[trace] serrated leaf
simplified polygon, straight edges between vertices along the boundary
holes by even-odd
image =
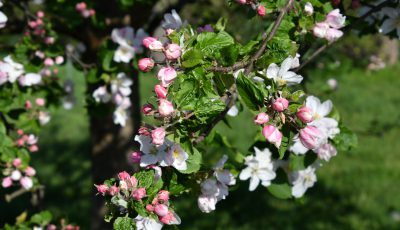
[[[113,225],[114,230],[134,230],[135,228],[135,223],[133,219],[129,217],[118,217],[115,221]]]
[[[202,156],[200,152],[195,148],[193,148],[193,153],[188,155],[190,156],[189,157],[186,162],[187,164],[187,169],[179,172],[184,174],[188,174],[196,172],[200,169],[202,161]]]
[[[236,83],[238,90],[240,96],[245,105],[250,109],[256,111],[261,107],[263,106],[264,97],[263,92],[263,91],[259,89],[257,85],[252,81],[246,77],[245,77],[243,73],[240,73],[236,81]]]
[[[203,55],[201,51],[197,49],[192,48],[185,52],[182,57],[182,66],[185,68],[191,68],[198,65],[203,63]]]

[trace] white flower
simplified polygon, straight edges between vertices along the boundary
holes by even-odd
[[[38,137],[34,136],[36,135],[30,134],[27,139],[27,141],[26,139],[27,144],[32,145],[34,145],[38,143]]]
[[[311,16],[313,14],[314,10],[314,9],[311,3],[309,2],[307,2],[304,7],[304,12],[305,10],[306,15]]]
[[[16,81],[24,72],[24,68],[22,64],[17,63],[13,61],[10,55],[4,58],[4,62],[0,62],[0,72],[4,73],[7,75],[8,79],[8,81],[12,83]]]
[[[41,83],[42,77],[40,74],[32,73],[27,73],[19,78],[18,80],[21,86],[31,86],[36,85],[40,83]]]
[[[215,210],[216,208],[216,204],[218,201],[216,197],[215,196],[201,195],[198,198],[198,206],[201,211],[205,213],[210,213],[210,212]]]
[[[136,36],[133,28],[129,27],[119,28],[113,29],[111,36],[112,40],[119,45],[114,55],[113,61],[117,62],[130,63],[128,62],[135,57],[135,53],[142,53],[143,51],[142,42],[143,38],[147,36],[143,29],[138,29]]]
[[[153,165],[158,163],[160,159],[164,159],[166,154],[165,151],[167,149],[168,145],[171,145],[171,142],[167,139],[165,140],[163,145],[157,146],[153,144],[152,145],[152,140],[150,136],[140,135],[136,135],[135,137],[135,141],[139,142],[140,146],[140,150],[143,154],[141,157],[140,167],[146,167],[150,165]]]
[[[21,179],[22,175],[20,171],[18,170],[14,170],[13,172],[12,170],[11,176],[10,176],[12,180],[17,181]]]
[[[107,90],[106,86],[101,86],[95,90],[92,95],[96,102],[100,102],[105,103],[109,102],[111,98],[111,96],[107,91]]]
[[[123,128],[126,124],[127,119],[128,121],[128,113],[127,109],[121,106],[118,106],[114,112],[113,115],[113,120],[114,124],[121,125]]]
[[[201,186],[201,191],[203,195],[212,196],[217,196],[219,193],[219,189],[217,185],[217,180],[210,178],[203,181],[200,186]]]
[[[187,165],[186,161],[188,158],[189,157],[187,153],[183,150],[179,144],[174,144],[169,150],[165,156],[165,159],[162,161],[168,166],[172,166],[177,169],[177,170],[182,171],[187,169]],[[163,166],[162,163],[161,166]]]
[[[221,183],[225,185],[234,185],[236,184],[236,180],[232,173],[227,169],[224,169],[224,165],[228,158],[227,155],[223,155],[223,156],[217,163],[214,167],[214,175],[217,180]]]
[[[134,219],[136,223],[136,229],[139,230],[161,230],[163,226],[163,224],[157,220],[154,219],[150,217],[143,217],[139,215]]]
[[[2,12],[0,10],[0,29],[5,27],[8,19],[6,15]]]
[[[21,177],[20,183],[23,188],[27,190],[31,189],[33,186],[33,182],[31,178],[29,177],[23,177],[22,179]]]
[[[233,106],[228,110],[227,115],[232,116],[230,117],[234,117],[238,115],[239,111],[237,106],[235,105]]]
[[[167,30],[168,29],[176,30],[180,30],[183,24],[181,19],[179,15],[177,14],[176,10],[173,9],[171,12],[164,15],[164,20],[162,23],[162,27]]]
[[[293,145],[288,149],[297,155],[302,155],[306,153],[309,149],[304,146],[300,140],[299,136],[300,135],[296,134],[293,139]]]
[[[112,94],[120,94],[123,96],[129,96],[131,93],[131,89],[130,87],[133,83],[131,79],[129,79],[125,73],[121,72],[122,73],[118,73],[116,79],[112,80],[111,83],[111,90]]]
[[[338,126],[338,122],[334,119],[332,118],[328,118],[325,117],[318,119],[308,124],[316,127],[328,138],[329,138],[333,139],[336,135],[340,133],[340,130]]]
[[[396,8],[385,7],[382,9],[382,13],[387,17],[383,22],[380,28],[380,32],[384,34],[387,34],[396,29],[397,35],[400,39],[400,8],[394,9]]]
[[[40,111],[38,117],[38,119],[41,126],[42,124],[42,126],[47,124],[51,119],[51,117],[50,113],[42,111]]]
[[[327,161],[329,161],[331,157],[335,156],[337,155],[337,151],[335,147],[328,143],[321,146],[321,147],[317,149],[317,152],[318,158]]]
[[[248,167],[242,170],[239,176],[240,180],[246,180],[250,178],[250,182],[249,191],[254,191],[261,182],[264,187],[269,186],[272,180],[276,177],[276,173],[273,170],[273,164],[271,160],[271,152],[267,148],[262,151],[255,147],[254,148],[255,152],[255,156],[252,155],[245,158],[245,163]]]
[[[306,99],[306,107],[308,107],[313,113],[313,119],[316,120],[326,117],[331,111],[333,107],[332,101],[328,100],[322,103],[321,102],[317,97],[313,96],[308,96]]]
[[[280,68],[279,66],[274,63],[270,64],[267,70],[267,78],[272,79],[280,86],[287,85],[289,86],[298,84],[303,80],[302,76],[295,73],[296,72],[289,71],[292,67],[293,65],[296,66],[296,62],[299,60],[290,56],[289,57],[285,59],[282,63]]]
[[[308,188],[312,187],[317,180],[317,178],[315,173],[316,167],[311,165],[306,168],[307,169],[296,171],[291,173],[290,177],[293,185],[292,190],[292,195],[297,198],[302,197]]]

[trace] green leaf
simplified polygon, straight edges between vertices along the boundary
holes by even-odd
[[[234,44],[234,39],[227,33],[223,31],[216,34],[217,33],[208,32],[202,33],[197,37],[198,45],[201,51],[202,51],[206,54],[210,55],[216,51],[228,46]]]
[[[289,147],[293,136],[288,125],[284,125],[282,129],[282,133],[283,135],[282,139],[281,144],[278,150],[279,154],[279,159],[283,159],[285,155],[286,151]]]
[[[243,73],[240,73],[236,81],[237,86],[239,94],[242,100],[247,107],[252,110],[256,111],[261,107],[263,106],[263,102],[264,98],[263,91],[259,89],[257,85],[252,81],[246,77],[245,77]]]
[[[291,190],[291,185],[290,187],[287,183],[277,184],[274,183],[267,187],[267,188],[270,193],[274,196],[280,199],[288,199],[292,197]]]
[[[141,187],[147,189],[152,185],[154,178],[154,172],[153,170],[150,170],[146,171],[141,171],[134,174],[134,175],[138,181],[138,187]]]
[[[113,51],[107,51],[103,57],[102,64],[102,68],[106,71],[112,72],[112,71],[116,70],[116,67],[112,67],[112,65],[114,53]]]
[[[340,125],[340,133],[335,136],[333,140],[336,146],[339,151],[348,151],[358,146],[358,139],[356,135],[350,130],[347,127]]]
[[[148,215],[143,203],[139,201],[132,201],[131,204],[132,208],[140,215],[144,217],[148,216]]]
[[[196,172],[200,169],[202,161],[202,156],[200,152],[195,148],[191,148],[193,149],[193,153],[188,155],[190,156],[186,162],[187,164],[187,169],[183,171],[180,171],[181,173],[186,174],[190,174]],[[186,149],[185,150],[186,152]]]
[[[203,63],[203,55],[201,51],[197,49],[192,48],[185,52],[182,57],[182,66],[185,68],[191,68],[195,66],[199,65]]]
[[[39,225],[44,226],[50,223],[52,219],[52,215],[51,214],[49,211],[45,211],[38,213],[32,216],[30,220],[31,222]]]
[[[204,98],[203,96],[197,104],[194,112],[196,117],[200,120],[205,122],[206,121],[211,118],[214,117],[220,113],[225,110],[226,106],[225,107],[225,103],[218,99],[212,98]]]
[[[135,223],[133,219],[127,216],[128,217],[118,217],[115,221],[113,225],[114,230],[134,230],[135,228]]]

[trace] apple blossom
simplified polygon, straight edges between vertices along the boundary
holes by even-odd
[[[33,182],[31,178],[29,177],[22,177],[20,181],[21,186],[25,189],[28,190],[32,188],[33,186]]]
[[[260,113],[255,117],[254,122],[257,124],[261,125],[267,123],[269,121],[269,117],[265,112],[261,112],[263,113]]]
[[[138,188],[132,192],[132,197],[136,200],[140,200],[145,197],[146,197],[146,192],[145,188]]]
[[[149,104],[144,104],[142,108],[142,111],[144,115],[150,115],[154,108],[153,105]]]
[[[171,211],[170,210],[167,214],[167,215],[160,217],[159,220],[163,223],[169,225],[179,225],[181,222],[180,218],[174,213]]]
[[[331,157],[335,156],[337,155],[337,151],[335,147],[328,143],[321,145],[320,148],[317,149],[317,153],[318,157],[319,158],[326,161],[329,161]]]
[[[11,172],[10,178],[15,181],[19,181],[21,179],[22,175],[20,171],[19,170],[15,170]]]
[[[154,212],[154,206],[150,204],[147,204],[145,208],[146,208],[146,211],[150,212]]]
[[[136,223],[136,229],[139,230],[161,230],[163,226],[164,225],[157,220],[156,220],[150,217],[143,217],[139,215],[134,219]]]
[[[54,64],[54,60],[51,58],[46,58],[44,61],[44,65],[47,66],[53,66]]]
[[[315,175],[315,170],[316,170],[314,166],[308,166],[306,169],[293,172],[291,175],[293,187],[292,188],[292,195],[297,198],[302,197],[308,188],[312,187],[317,180],[316,173]]]
[[[280,97],[279,99],[278,97],[272,105],[273,109],[279,112],[283,112],[284,110],[288,108],[289,102],[287,99],[283,98]]]
[[[40,111],[38,117],[38,119],[41,126],[42,124],[42,126],[47,124],[51,119],[51,117],[49,113],[48,112]]]
[[[314,114],[313,113],[311,109],[306,106],[303,106],[299,108],[296,114],[297,116],[302,122],[307,123],[312,122],[314,118],[313,117]]]
[[[113,196],[119,193],[119,188],[117,186],[113,185],[109,188],[109,191],[108,191],[111,196]]]
[[[151,42],[148,47],[151,51],[162,51],[164,48],[163,44],[160,41],[156,40],[152,42]]]
[[[270,64],[266,72],[267,76],[267,78],[272,79],[280,86],[286,85],[290,86],[298,84],[303,80],[302,76],[295,73],[296,72],[288,71],[293,68],[292,67],[293,64],[296,60],[290,56],[289,57],[285,59],[282,63],[280,68],[279,66],[274,63]]]
[[[29,166],[25,169],[25,174],[28,176],[32,177],[36,175],[36,171],[33,167]]]
[[[182,171],[187,169],[187,165],[186,161],[189,157],[189,155],[183,150],[179,144],[174,144],[166,154],[164,161],[166,165],[171,166],[172,166],[177,169],[177,170]],[[161,163],[161,166],[163,166],[163,163]]]
[[[167,216],[165,215],[167,215],[169,211],[167,206],[163,204],[157,204],[156,206],[155,204],[154,211],[159,217]]]
[[[344,27],[345,23],[346,17],[341,14],[339,9],[335,9],[328,13],[328,14],[326,17],[326,18],[325,22],[328,23],[329,26],[335,29],[339,29],[343,27]]]
[[[175,44],[169,44],[166,48],[164,52],[167,59],[172,60],[178,59],[181,55],[181,49],[179,45]]]
[[[31,86],[35,85],[40,84],[42,80],[42,76],[40,74],[32,73],[28,73],[26,74],[21,76],[18,80],[20,85],[23,86]]]
[[[266,14],[266,8],[262,5],[260,4],[257,8],[257,14],[262,17],[264,17]]]
[[[57,56],[55,60],[55,63],[59,65],[63,63],[64,61],[64,57],[62,56]]]
[[[160,190],[157,195],[157,199],[161,201],[165,202],[169,200],[169,192],[165,190]]]
[[[198,206],[201,211],[205,213],[210,213],[210,212],[215,210],[216,209],[216,205],[218,201],[216,197],[215,196],[205,195],[200,195],[198,199]]]
[[[165,117],[171,115],[174,111],[174,110],[173,106],[171,102],[165,99],[160,99],[159,103],[158,110],[160,114],[160,115]]]
[[[136,164],[140,163],[141,157],[142,154],[139,152],[135,152],[131,153],[130,157],[130,161],[135,164]]]
[[[0,29],[5,27],[6,24],[8,20],[7,16],[2,12],[0,10]],[[3,3],[0,2],[0,7],[2,7]]]
[[[96,102],[100,102],[105,103],[109,102],[111,98],[111,96],[108,92],[106,86],[100,86],[93,92],[92,96],[95,100]]]
[[[282,133],[275,127],[271,125],[268,125],[264,127],[262,132],[264,136],[269,142],[273,144],[278,148],[280,147],[282,139]]]
[[[7,56],[2,60],[5,62],[1,62],[0,60],[0,72],[5,73],[7,76],[8,81],[11,83],[15,82],[24,72],[24,68],[22,64],[16,62],[12,59],[10,55],[8,56]]]
[[[153,69],[155,63],[153,59],[149,58],[143,58],[139,60],[138,65],[140,70],[144,72],[148,72]]]
[[[306,99],[306,107],[308,108],[312,111],[314,120],[318,120],[318,119],[326,117],[331,111],[333,107],[332,101],[328,100],[322,103],[321,102],[317,97],[313,96],[308,96]]]
[[[121,72],[117,74],[116,79],[111,80],[111,93],[114,94],[119,94],[126,97],[130,95],[131,94],[131,90],[130,86],[134,83],[132,81],[125,73]]]
[[[125,171],[121,171],[123,172],[118,173],[118,178],[121,180],[126,180],[130,178],[130,174]]]
[[[156,85],[154,88],[154,90],[156,94],[156,96],[160,99],[166,99],[167,95],[168,91],[167,93],[167,88],[166,90],[163,86],[159,85]]]
[[[145,37],[142,42],[143,46],[146,46],[144,47],[149,48],[150,44],[155,41],[157,41],[157,39],[153,37]]]
[[[305,7],[304,5],[304,10],[306,14],[306,15],[311,16],[314,12],[314,10],[313,6],[310,2],[306,2]]]
[[[157,75],[158,79],[161,81],[161,85],[164,87],[167,87],[171,85],[176,77],[177,77],[177,73],[175,69],[171,67],[164,67],[160,69]]]
[[[240,172],[239,179],[242,180],[248,180],[250,177],[250,182],[249,191],[254,191],[260,183],[266,187],[270,185],[272,180],[276,177],[276,173],[273,170],[273,164],[271,158],[271,152],[266,148],[261,150],[254,146],[255,153],[255,157],[254,155],[247,156],[245,159],[245,164],[247,167]]]
[[[157,146],[162,145],[164,142],[164,138],[165,140],[166,133],[164,129],[165,128],[158,128],[154,129],[151,133],[152,139],[152,143]]]
[[[45,104],[45,99],[43,98],[37,98],[35,101],[36,105],[40,106],[44,106]]]
[[[162,23],[162,27],[167,30],[168,29],[176,30],[180,30],[180,29],[183,25],[182,20],[176,11],[176,10],[173,9],[171,12],[164,15],[164,20]]]
[[[4,177],[2,181],[2,186],[3,188],[7,188],[11,186],[12,186],[13,182],[12,183],[12,178],[10,177]]]
[[[319,147],[324,142],[325,138],[323,134],[317,127],[310,125],[307,126],[299,131],[299,137],[301,142],[306,148],[311,149],[315,149]]]
[[[37,145],[33,145],[29,147],[29,149],[28,147],[29,151],[33,153],[38,151],[39,149]]]
[[[22,162],[23,161],[19,158],[15,158],[13,161],[13,166],[17,168],[21,166]]]
[[[95,186],[97,189],[98,193],[104,196],[108,191],[108,186],[103,184],[99,184],[101,185],[95,185]]]

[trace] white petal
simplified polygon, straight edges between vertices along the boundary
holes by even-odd
[[[275,63],[271,63],[273,64],[270,64],[267,70],[267,78],[272,79],[276,79],[278,75],[279,69],[279,68]]]
[[[248,168],[243,169],[240,174],[239,177],[240,180],[246,180],[250,178],[252,174],[252,169],[250,167],[246,167]]]
[[[328,115],[331,112],[333,105],[331,100],[328,100],[324,102],[317,108],[317,113],[320,117],[324,117]]]
[[[260,181],[258,177],[254,176],[250,179],[249,191],[254,191],[257,187],[258,186]]]
[[[155,155],[151,154],[144,154],[141,158],[140,166],[143,167],[147,167],[145,166],[156,164],[158,160],[158,159]]]

